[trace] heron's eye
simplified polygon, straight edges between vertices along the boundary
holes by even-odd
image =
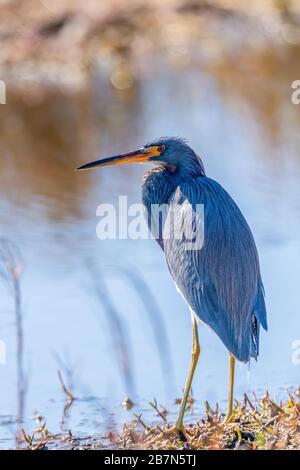
[[[162,153],[165,151],[165,145],[161,145],[159,147],[158,145],[158,150],[161,154]]]

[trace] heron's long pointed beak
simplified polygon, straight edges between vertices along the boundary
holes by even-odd
[[[136,162],[142,163],[148,160],[152,157],[161,155],[159,154],[161,153],[157,150],[158,146],[151,146],[153,147],[141,148],[131,152],[110,157],[99,160],[80,166],[77,170],[86,170],[93,169],[98,167],[129,163]]]

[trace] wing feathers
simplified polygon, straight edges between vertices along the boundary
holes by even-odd
[[[267,329],[266,313],[257,252],[253,236],[247,223],[242,214],[228,193],[217,182],[205,177],[200,177],[182,184],[177,188],[170,200],[170,212],[176,213],[180,210],[184,220],[184,214],[186,203],[191,204],[195,212],[197,204],[204,204],[204,243],[202,250],[188,250],[183,240],[176,238],[172,229],[171,220],[166,220],[165,229],[169,231],[169,238],[164,240],[164,250],[168,266],[171,274],[187,302],[195,313],[216,332],[227,348],[240,360],[247,362],[251,356],[257,357],[258,352],[259,330],[259,323]],[[196,219],[197,225],[203,222]],[[186,212],[186,223],[189,216]],[[253,320],[253,314],[258,323]]]

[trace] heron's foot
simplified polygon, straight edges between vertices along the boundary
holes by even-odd
[[[187,440],[187,439],[184,427],[182,422],[177,422],[175,426],[174,425],[175,431],[178,437],[181,441],[186,442]]]
[[[168,436],[174,435],[179,439],[184,442],[188,441],[187,440],[185,432],[183,425],[177,424],[166,430],[164,430],[164,434]]]
[[[152,444],[156,444],[156,443],[161,441],[163,435],[165,437],[175,437],[186,443],[187,439],[183,428],[184,427],[180,428],[176,425],[173,426],[167,429],[163,429],[162,431],[162,435],[161,435],[157,435],[151,439],[150,443]]]
[[[176,433],[180,441],[185,442],[187,442],[187,438],[185,433],[183,429],[181,428],[176,427]]]
[[[230,413],[228,412],[223,423],[225,425],[232,423],[234,419],[234,415],[231,411]]]

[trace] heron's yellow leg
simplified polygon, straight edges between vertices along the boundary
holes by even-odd
[[[199,358],[200,352],[200,347],[198,335],[198,330],[197,323],[196,319],[194,315],[192,315],[192,356],[187,379],[182,400],[181,402],[181,406],[178,418],[176,424],[176,428],[183,432],[184,428],[183,423],[184,416],[193,378],[197,363]]]
[[[225,424],[229,422],[232,416],[233,408],[233,396],[234,382],[235,362],[235,358],[230,352],[229,355],[229,376],[228,397],[228,407],[226,416],[225,420]]]

